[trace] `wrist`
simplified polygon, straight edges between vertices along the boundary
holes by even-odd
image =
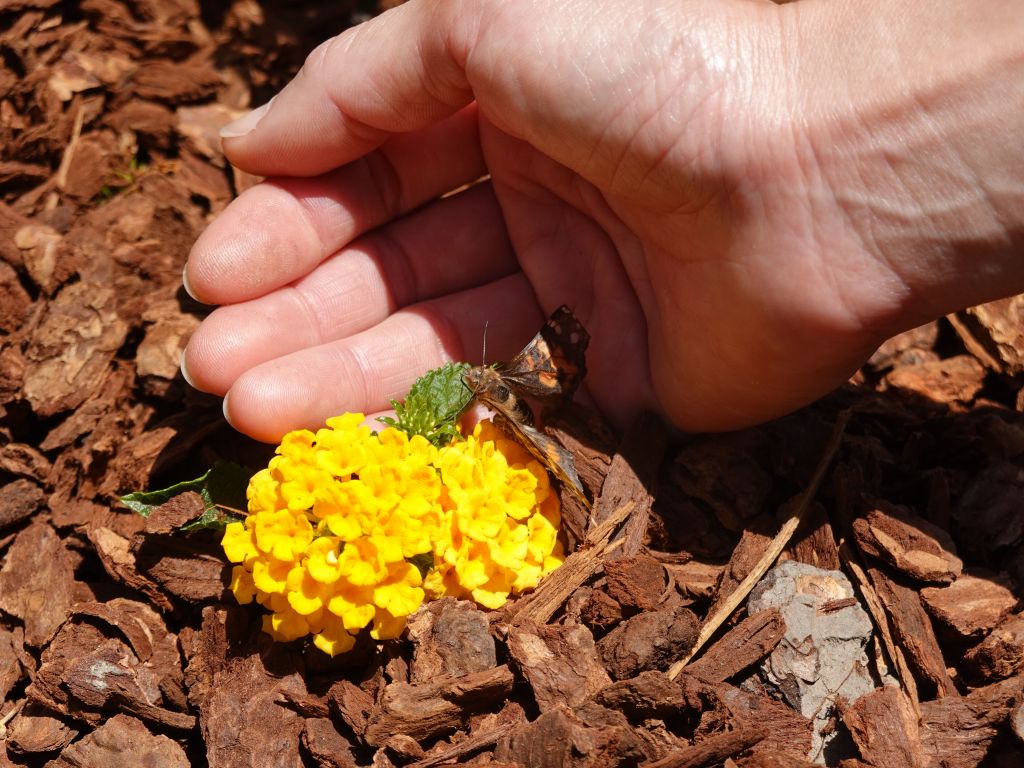
[[[896,331],[960,308],[1024,291],[1024,142],[1024,20],[1014,2],[973,3],[951,0],[929,4],[809,0],[780,9],[797,31],[799,43],[793,67],[797,117],[818,178],[841,226],[821,248],[848,250],[850,258],[868,259],[874,270],[875,293],[863,302],[864,324]]]

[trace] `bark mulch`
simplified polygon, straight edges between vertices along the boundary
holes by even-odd
[[[1024,764],[1024,509],[1024,298],[994,302],[909,332],[885,344],[847,387],[790,417],[741,433],[678,437],[651,417],[616,436],[593,415],[576,410],[548,428],[569,444],[596,503],[590,516],[565,496],[566,536],[574,554],[540,588],[494,613],[448,599],[425,606],[399,641],[377,646],[367,640],[334,660],[302,644],[275,645],[259,632],[258,612],[232,603],[216,534],[173,534],[173,521],[190,515],[187,498],[145,520],[117,505],[118,494],[197,476],[219,458],[261,467],[270,452],[227,429],[216,401],[189,390],[176,371],[180,351],[204,311],[180,290],[180,271],[195,235],[252,179],[229,168],[219,150],[217,128],[282,87],[314,44],[377,7],[345,3],[166,0],[7,0],[0,9],[0,708],[3,765],[96,766],[575,766],[866,766],[1015,766]]]

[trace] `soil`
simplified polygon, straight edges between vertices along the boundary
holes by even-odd
[[[218,401],[187,388],[176,369],[180,352],[205,311],[181,291],[181,270],[194,237],[238,192],[259,181],[229,167],[220,151],[216,130],[287,83],[315,43],[380,8],[375,3],[163,0],[7,0],[0,9],[0,697],[0,764],[66,766],[666,766],[895,766],[1015,766],[1024,764],[1024,513],[1024,297],[960,312],[886,343],[847,386],[792,416],[741,433],[679,437],[648,416],[625,435],[614,435],[595,414],[574,410],[548,428],[570,448],[595,503],[592,514],[563,494],[569,561],[535,591],[495,613],[446,598],[422,609],[400,640],[378,646],[364,637],[353,652],[331,659],[306,644],[274,645],[259,629],[258,611],[236,605],[226,587],[226,566],[214,532],[174,533],[174,521],[190,516],[188,497],[146,520],[118,504],[118,495],[197,476],[220,458],[261,467],[272,450],[241,437],[224,424]],[[850,668],[808,717],[816,685],[837,669],[853,641]],[[845,616],[868,632],[822,639],[822,627]],[[781,560],[815,567],[789,582],[774,565]]]

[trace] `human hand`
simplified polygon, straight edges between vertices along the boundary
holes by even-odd
[[[893,107],[885,122],[897,137],[913,136],[914,120],[899,114],[916,95],[901,86],[881,87],[862,71],[837,86],[835,79],[861,50],[832,28],[862,20],[853,4],[805,1],[784,7],[745,0],[688,0],[669,2],[430,2],[414,0],[319,46],[295,80],[268,106],[227,129],[224,151],[236,166],[270,179],[242,194],[198,239],[186,268],[187,286],[201,300],[222,305],[198,328],[183,357],[189,380],[202,390],[228,395],[225,411],[237,429],[266,441],[344,410],[374,412],[403,396],[417,375],[449,359],[478,360],[486,323],[489,359],[508,359],[536,330],[549,310],[566,302],[592,334],[586,386],[595,404],[620,425],[642,408],[658,408],[684,430],[731,429],[783,414],[840,384],[886,336],[992,289],[966,280],[952,293],[931,278],[936,249],[913,248],[933,222],[864,219],[860,205],[877,198],[881,208],[919,199],[905,179],[921,176],[910,156],[898,173],[860,120],[867,104]],[[964,214],[972,226],[987,213],[981,204]],[[487,180],[442,198],[487,174]]]

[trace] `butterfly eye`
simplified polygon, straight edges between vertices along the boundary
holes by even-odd
[[[511,396],[511,392],[509,388],[503,384],[499,384],[495,387],[494,392],[497,400],[503,401],[507,401]]]

